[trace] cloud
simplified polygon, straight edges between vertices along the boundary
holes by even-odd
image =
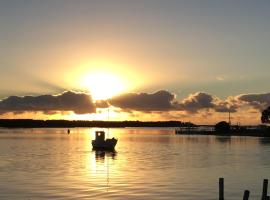
[[[225,76],[218,76],[217,75],[216,80],[220,81],[224,81],[225,80]]]
[[[117,96],[110,99],[109,103],[115,107],[118,107],[126,111],[139,111],[146,112],[169,111],[185,111],[191,113],[196,113],[201,110],[207,109],[211,109],[217,112],[236,112],[238,107],[231,99],[223,101],[217,97],[213,96],[213,95],[202,92],[198,92],[191,94],[186,98],[181,101],[177,101],[175,95],[169,92],[164,90],[159,91],[154,93],[128,93]]]
[[[181,110],[193,113],[196,113],[201,110],[205,109],[210,110],[208,109],[212,109],[217,112],[236,112],[237,110],[237,106],[231,101],[229,99],[224,101],[225,100],[222,100],[217,97],[213,96],[213,95],[202,92],[196,92],[198,93],[191,94],[180,103],[180,106]]]
[[[222,101],[224,102],[218,102],[220,103],[216,104],[214,110],[217,112],[237,112],[237,111],[239,107],[235,104],[233,104],[227,101]]]
[[[55,95],[25,96],[11,96],[0,101],[0,114],[10,113],[19,114],[26,112],[41,112],[46,115],[57,113],[64,113],[72,111],[77,114],[81,114],[96,113],[96,108],[108,108],[109,106],[113,106],[121,112],[132,112],[134,111],[147,113],[152,112],[158,113],[161,115],[167,115],[171,111],[175,117],[185,114],[189,116],[192,114],[197,114],[202,116],[202,113],[216,113],[245,111],[255,109],[257,113],[270,105],[270,93],[256,94],[243,94],[236,96],[231,96],[224,100],[221,99],[213,95],[203,92],[197,92],[189,95],[185,98],[181,100],[177,100],[174,94],[165,90],[161,90],[153,93],[124,93],[107,100],[101,100],[94,102],[88,93],[80,92],[68,91]]]
[[[211,110],[219,113],[228,112],[236,112],[245,106],[249,106],[256,109],[256,110],[261,111],[270,105],[270,93],[254,94],[243,94],[236,96],[229,96],[227,99],[223,100],[213,95],[203,92],[198,92],[191,94],[187,97],[180,101],[177,101],[175,95],[165,90],[162,90],[155,93],[127,93],[113,98],[109,101],[113,106],[121,108],[125,110],[132,110],[148,112],[155,111],[185,111],[191,113],[196,113],[202,110]]]
[[[58,95],[51,95],[29,96],[25,96],[21,97],[17,96],[11,96],[7,98],[0,101],[0,114],[11,112],[16,113],[39,111],[46,113],[53,113],[59,111],[63,112],[68,111],[72,111],[77,114],[83,114],[92,113],[96,112],[96,107],[92,100],[91,96],[85,93],[82,93],[70,91],[66,91]]]
[[[154,93],[127,93],[116,96],[108,100],[111,105],[115,106],[127,111],[133,111],[131,110],[147,112],[154,111],[163,111],[176,110],[179,106],[177,102],[176,103],[175,95],[169,92],[164,90],[161,90]]]
[[[109,103],[107,100],[99,100],[95,101],[95,104],[97,108],[108,108],[110,104]]]
[[[241,103],[243,103],[252,107],[256,109],[261,111],[266,108],[266,107],[270,105],[270,93],[263,93],[261,94],[243,94],[236,97],[236,100]]]
[[[214,108],[215,106],[215,98],[212,96],[206,93],[200,92],[196,92],[198,93],[191,94],[181,102],[180,106],[181,110],[187,111],[190,112],[196,112],[199,110],[203,109],[207,109]]]

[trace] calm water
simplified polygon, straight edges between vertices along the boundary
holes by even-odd
[[[92,152],[91,141],[94,135],[94,129],[79,128],[71,130],[71,134],[67,135],[67,129],[0,129],[0,200],[29,200],[52,199],[56,200],[81,199],[177,199],[189,200],[202,199],[209,200],[218,198],[218,177],[225,177],[225,191],[226,199],[242,199],[243,191],[248,188],[251,192],[251,199],[260,199],[263,178],[270,178],[270,140],[261,138],[241,137],[189,136],[174,135],[173,129],[111,129],[109,134],[118,138],[119,142],[116,147],[116,152]]]

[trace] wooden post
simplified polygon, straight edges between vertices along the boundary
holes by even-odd
[[[264,200],[270,200],[270,196],[266,196]]]
[[[248,200],[249,198],[249,194],[250,194],[249,190],[245,190],[244,193],[243,200]]]
[[[224,178],[219,178],[219,200],[224,200]]]
[[[263,200],[267,200],[268,197],[267,196],[268,183],[268,179],[264,179],[263,184],[262,199]]]

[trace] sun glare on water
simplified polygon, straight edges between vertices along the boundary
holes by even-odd
[[[103,72],[99,72],[97,73],[93,73],[86,75],[83,79],[83,83],[84,87],[88,89],[94,100],[102,100],[107,99],[116,95],[124,91],[125,88],[123,83],[120,78],[113,74],[111,74]]]

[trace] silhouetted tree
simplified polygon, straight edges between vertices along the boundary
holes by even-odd
[[[229,133],[230,131],[230,124],[229,123],[225,121],[222,121],[218,123],[215,125],[215,131],[221,133]]]
[[[262,123],[270,123],[270,105],[269,107],[262,111],[261,120]]]

